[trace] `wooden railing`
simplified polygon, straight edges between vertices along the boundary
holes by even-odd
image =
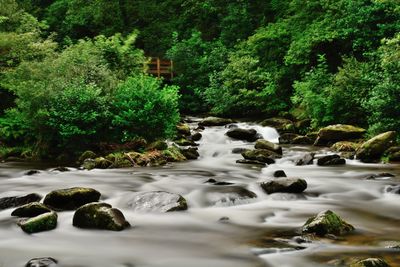
[[[155,58],[151,58],[151,60],[148,66],[148,68],[149,66],[148,73],[156,76],[159,78],[163,77],[164,79],[171,80],[174,78],[173,65],[173,61],[171,60],[161,60],[161,59],[157,57]]]

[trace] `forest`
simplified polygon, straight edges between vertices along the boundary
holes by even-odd
[[[1,0],[0,22],[0,141],[5,147],[18,146],[20,151],[40,158],[67,150],[74,151],[89,148],[100,142],[122,143],[139,137],[151,140],[172,137],[181,114],[212,114],[220,116],[263,118],[270,116],[289,116],[299,119],[309,119],[313,129],[334,123],[354,124],[367,128],[370,135],[390,130],[400,130],[400,33],[400,6],[397,0],[284,0],[225,1],[221,0],[168,0],[164,1],[150,0],[90,0]],[[147,64],[150,56],[173,60],[176,76],[172,82],[160,81],[146,74]]]

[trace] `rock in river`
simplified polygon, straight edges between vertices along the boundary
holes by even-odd
[[[264,149],[272,151],[278,154],[282,155],[282,147],[269,141],[262,139],[260,139],[256,141],[255,148],[258,149]]]
[[[10,208],[21,206],[32,202],[36,202],[41,200],[42,196],[41,196],[37,194],[33,193],[24,196],[20,196],[8,197],[0,198],[0,210]]]
[[[11,216],[24,217],[33,217],[49,212],[51,212],[51,210],[43,204],[42,204],[38,202],[34,202],[27,204],[20,207],[14,210],[11,214]]]
[[[268,194],[277,193],[302,193],[307,187],[307,183],[304,179],[296,178],[279,178],[270,181],[264,182],[260,184],[261,188]]]
[[[339,236],[350,232],[354,230],[354,227],[343,220],[335,213],[329,210],[322,212],[315,216],[308,219],[302,229],[302,233],[311,233],[315,234],[319,236],[324,236],[330,234]]]
[[[161,191],[154,191],[150,192],[144,192],[136,194],[128,203],[128,206],[134,210],[140,212],[166,212],[186,210],[188,208],[186,200],[180,195],[172,193]]]
[[[356,154],[357,159],[358,159],[364,162],[372,162],[379,159],[388,148],[392,146],[396,139],[396,132],[392,131],[389,131],[376,136],[370,139],[364,143],[357,149]]]
[[[282,156],[272,151],[264,149],[253,149],[255,150],[251,150],[243,152],[242,155],[245,159],[250,160],[254,160],[262,162],[269,164],[271,164],[275,163],[274,159],[279,158]]]
[[[130,226],[130,225],[126,220],[124,216],[120,210],[114,208],[110,205],[106,203],[89,203],[78,208],[75,213],[73,219],[73,224],[75,227],[84,228],[98,229],[116,231],[120,231]]]
[[[57,265],[58,261],[53,258],[49,257],[44,257],[42,258],[36,258],[32,259],[28,262],[26,263],[25,267],[52,267]]]
[[[44,204],[49,207],[58,210],[73,210],[78,208],[83,205],[91,202],[95,202],[99,201],[101,194],[97,191],[91,188],[75,187],[74,188],[62,189],[53,191],[46,195],[44,200]]]
[[[350,267],[390,267],[384,260],[377,258],[369,258],[367,259],[366,259],[350,264]]]
[[[208,117],[199,122],[199,126],[221,126],[229,124],[234,122],[233,120],[225,118],[212,117]]]
[[[229,137],[235,139],[241,140],[245,140],[249,142],[253,142],[257,140],[259,137],[256,130],[252,129],[233,128],[232,128],[225,134]]]
[[[327,155],[329,156],[325,156],[318,159],[317,164],[317,165],[322,166],[342,165],[346,164],[346,160],[338,155]]]
[[[290,133],[295,131],[295,127],[293,122],[290,120],[283,118],[272,118],[262,121],[261,124],[263,126],[267,126],[275,128],[279,133],[285,133],[289,132]]]
[[[331,125],[320,129],[318,133],[318,136],[315,142],[315,145],[323,145],[332,144],[338,141],[345,141],[354,139],[361,138],[366,131],[365,129],[358,127],[350,125],[338,124],[334,125]]]
[[[52,230],[56,228],[57,224],[57,219],[58,217],[56,213],[52,211],[53,212],[48,212],[29,219],[23,219],[18,222],[18,224],[24,232],[28,233],[30,234],[39,232]]]

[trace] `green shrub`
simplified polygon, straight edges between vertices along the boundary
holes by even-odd
[[[144,75],[129,78],[116,89],[113,102],[113,115],[112,124],[117,136],[123,141],[129,140],[135,137],[143,137],[153,139],[171,137],[175,134],[176,125],[179,121],[178,102],[178,88],[175,86],[166,86],[162,87],[162,83],[160,80]]]

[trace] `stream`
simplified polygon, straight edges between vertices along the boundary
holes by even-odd
[[[295,166],[293,160],[312,150],[317,155],[332,153],[327,148],[291,145],[283,146],[283,158],[265,168],[235,163],[243,156],[231,153],[233,148],[253,148],[254,143],[233,140],[225,135],[227,128],[223,126],[207,127],[202,133],[203,137],[199,142],[200,159],[196,160],[170,164],[163,167],[150,167],[86,171],[72,168],[67,172],[53,171],[54,166],[26,163],[0,163],[0,198],[4,197],[37,193],[44,196],[52,190],[80,186],[93,188],[102,193],[101,200],[121,210],[132,227],[120,232],[80,229],[72,226],[73,211],[59,212],[58,226],[55,230],[28,235],[17,226],[16,219],[10,216],[12,209],[0,210],[0,267],[23,267],[31,258],[52,257],[59,261],[57,266],[68,267],[229,267],[256,267],[260,266],[289,267],[327,266],[330,261],[345,258],[383,257],[392,267],[400,266],[400,251],[389,247],[400,244],[400,194],[389,193],[387,188],[400,183],[400,166],[392,164],[365,164],[355,160],[348,160],[345,166],[323,167],[315,165]],[[335,211],[345,220],[355,226],[356,232],[338,239],[323,238],[307,242],[299,238],[301,227],[309,217],[328,209]],[[134,193],[142,191],[166,191],[179,194],[186,198],[189,209],[185,211],[165,213],[139,213],[128,208],[127,204]],[[258,184],[272,178],[275,170],[284,170],[289,177],[305,178],[309,186],[303,194],[278,193],[267,195]],[[239,127],[256,129],[265,139],[277,143],[279,135],[275,129],[242,122]],[[257,198],[245,198],[232,191],[223,189],[232,186],[245,188],[255,193]],[[378,173],[390,173],[396,176],[371,179],[365,178]],[[215,185],[205,182],[211,178],[221,182],[228,182],[234,185]],[[24,174],[29,169],[39,169],[40,173],[29,176]],[[195,121],[190,127],[197,127]]]

